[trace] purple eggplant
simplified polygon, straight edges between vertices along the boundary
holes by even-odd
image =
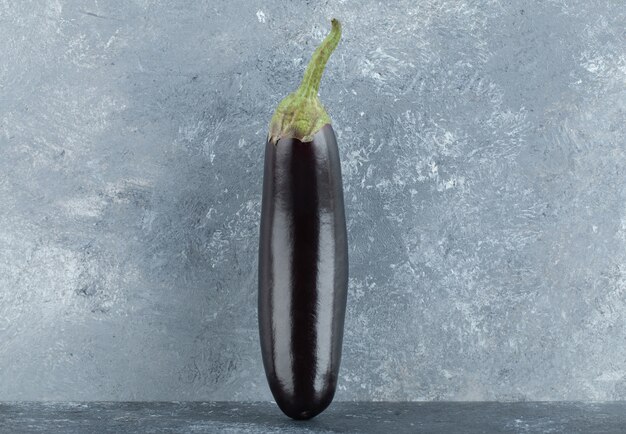
[[[288,416],[295,419],[309,419],[320,413],[331,403],[336,389],[341,355],[348,283],[348,249],[340,162],[336,139],[330,120],[317,96],[320,80],[327,61],[340,39],[341,25],[333,18],[331,32],[316,50],[308,66],[300,87],[281,102],[273,116],[265,149],[265,156],[259,252],[259,290],[258,307],[260,338],[263,362],[270,389],[280,409]]]

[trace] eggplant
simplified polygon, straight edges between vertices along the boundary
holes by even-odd
[[[292,419],[310,419],[326,409],[334,397],[339,373],[348,287],[348,245],[339,152],[330,119],[318,98],[320,80],[327,61],[341,38],[341,24],[333,18],[331,31],[314,53],[298,89],[280,103],[271,121],[265,152],[259,247],[258,315],[260,339],[264,368],[271,391],[280,409]]]

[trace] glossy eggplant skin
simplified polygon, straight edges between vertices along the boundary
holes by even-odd
[[[280,409],[288,416],[295,419],[309,419],[323,411],[332,401],[336,387],[341,356],[348,283],[348,247],[340,163],[335,135],[331,125],[327,124],[315,134],[311,142],[302,142],[296,139],[280,139],[276,144],[266,143],[259,252],[259,288],[258,307],[260,338],[264,367],[271,391]]]

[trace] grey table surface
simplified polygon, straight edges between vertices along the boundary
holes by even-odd
[[[293,421],[284,416],[274,404],[269,402],[95,402],[83,403],[61,402],[0,402],[0,433],[56,432],[71,433],[137,432],[148,433],[241,433],[313,433],[360,432],[495,433],[499,432],[528,433],[626,433],[626,401],[597,403],[563,402],[336,402],[323,414],[309,421]]]

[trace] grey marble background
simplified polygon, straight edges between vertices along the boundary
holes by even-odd
[[[348,220],[351,267],[349,306],[338,400],[626,400],[626,3],[621,0],[502,1],[497,0],[305,1],[34,1],[0,0],[0,400],[269,400],[258,344],[256,308],[257,246],[263,153],[269,118],[278,101],[296,87],[314,46],[325,36],[332,16],[342,19],[345,36],[328,65],[320,93],[335,126],[340,145]]]

